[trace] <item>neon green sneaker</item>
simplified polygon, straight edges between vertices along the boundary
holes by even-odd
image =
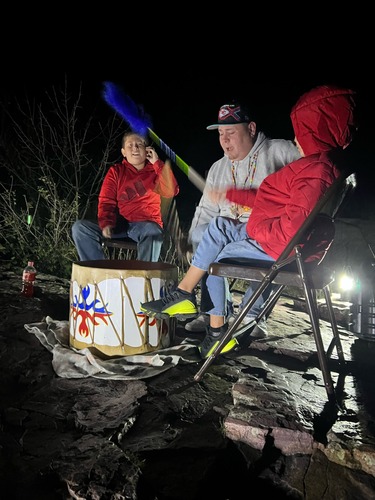
[[[202,359],[208,358],[213,352],[226,333],[227,330],[218,332],[214,332],[207,328],[207,333],[205,338],[198,346],[199,351]],[[222,354],[228,352],[238,346],[238,342],[236,338],[230,338],[219,353]]]
[[[178,288],[175,290],[167,293],[163,298],[153,301],[142,303],[140,307],[140,310],[149,316],[159,319],[165,319],[169,317],[174,317],[181,320],[197,317],[198,311],[195,295],[194,293],[181,292]]]

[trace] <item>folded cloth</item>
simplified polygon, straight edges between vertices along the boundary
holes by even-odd
[[[103,379],[139,380],[155,376],[179,364],[198,363],[201,359],[196,345],[185,341],[178,345],[144,354],[111,358],[105,360],[95,355],[87,348],[79,350],[69,346],[69,321],[55,321],[47,316],[43,322],[24,325],[25,329],[36,336],[44,347],[53,354],[52,365],[54,370],[59,377],[66,378],[82,378],[91,377]]]

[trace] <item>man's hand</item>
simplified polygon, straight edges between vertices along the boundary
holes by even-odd
[[[214,203],[221,204],[226,198],[226,194],[227,190],[225,189],[210,189],[212,190],[207,190],[207,195],[211,202]]]

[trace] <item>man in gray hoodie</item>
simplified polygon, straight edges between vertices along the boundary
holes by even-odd
[[[222,105],[219,110],[217,123],[207,127],[208,130],[218,129],[220,144],[224,152],[224,156],[213,164],[209,170],[207,175],[205,188],[194,215],[189,232],[188,239],[194,253],[211,219],[217,216],[224,216],[238,219],[243,222],[247,220],[251,211],[250,207],[241,206],[231,202],[221,194],[232,188],[248,190],[259,186],[265,177],[300,157],[300,153],[292,141],[281,139],[270,139],[261,131],[257,129],[257,123],[252,119],[247,107],[242,103],[235,102]],[[184,326],[186,330],[192,332],[203,332],[209,323],[209,317],[205,312],[210,309],[210,301],[206,284],[207,274],[201,281],[201,289],[200,312],[199,316]],[[252,332],[252,336],[263,337],[267,335],[265,321],[259,323],[257,328]],[[227,293],[229,303],[231,303],[229,289]]]

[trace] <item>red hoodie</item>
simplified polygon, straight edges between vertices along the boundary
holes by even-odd
[[[248,192],[232,190],[226,194],[231,201],[252,207],[252,212],[247,224],[247,234],[259,243],[271,258],[277,259],[312,210],[319,199],[340,173],[330,158],[328,152],[338,148],[345,148],[351,141],[353,133],[356,127],[354,117],[355,104],[353,91],[332,86],[320,86],[304,94],[293,107],[290,115],[295,135],[304,152],[305,156],[289,164],[265,178],[257,191],[252,190]]]
[[[115,228],[117,211],[127,220],[131,222],[152,221],[163,227],[161,212],[161,196],[171,198],[178,194],[179,188],[173,173],[169,170],[162,175],[164,164],[159,158],[153,165],[148,161],[143,169],[138,170],[124,158],[121,162],[110,167],[105,177],[99,194],[98,209],[98,224],[101,229],[109,225]]]

